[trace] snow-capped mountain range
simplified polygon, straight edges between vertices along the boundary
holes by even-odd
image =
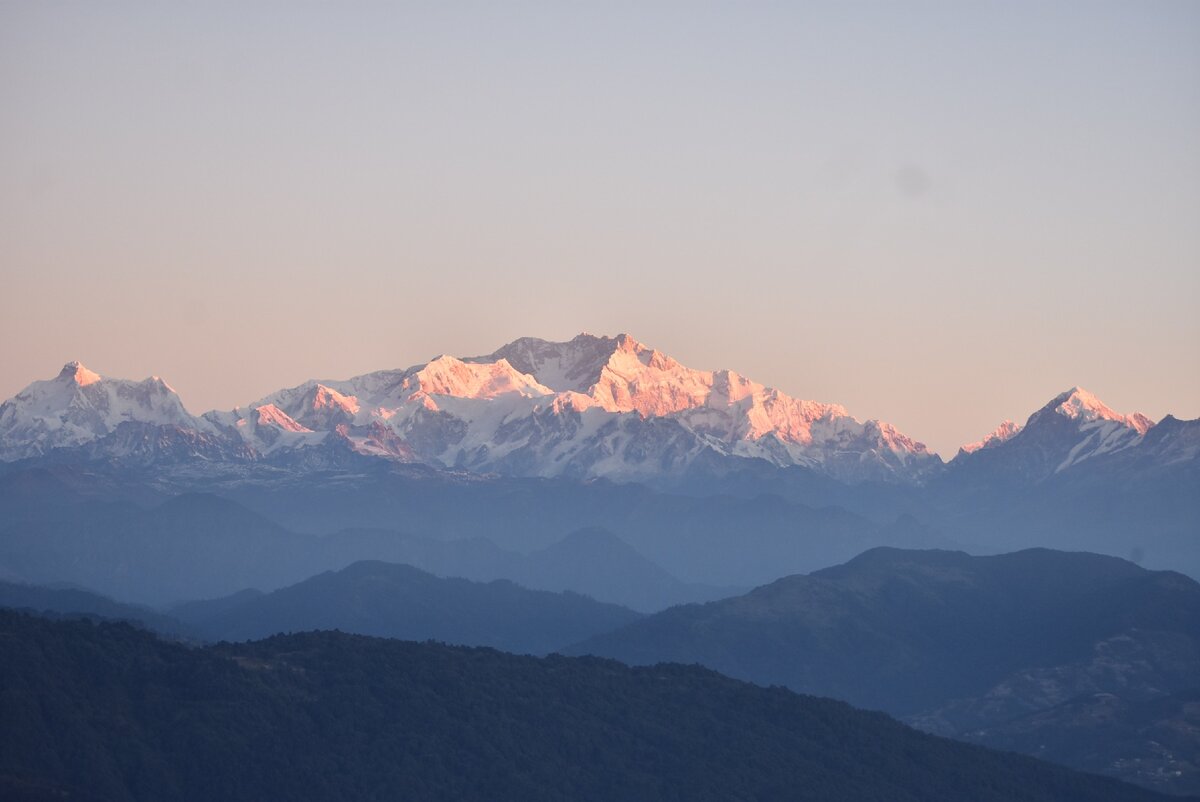
[[[582,334],[565,343],[523,337],[486,356],[459,358],[446,355],[404,370],[386,370],[338,381],[312,381],[276,392],[246,407],[191,416],[170,386],[156,377],[141,382],[104,378],[73,361],[52,380],[35,382],[0,406],[0,460],[35,458],[62,449],[81,449],[94,456],[155,458],[166,454],[210,461],[257,461],[335,451],[454,469],[511,475],[643,481],[684,474],[702,459],[751,460],[780,467],[802,466],[844,482],[879,481],[916,484],[945,469],[942,459],[886,422],[856,419],[839,405],[797,399],[728,370],[694,370],[624,334],[612,338]],[[1024,453],[1043,431],[1054,430],[1053,463],[1036,467],[1043,474],[1062,470],[1088,458],[1137,446],[1153,425],[1144,415],[1119,415],[1078,387],[1053,399],[1022,427],[1007,421],[979,442],[964,446],[952,464],[1003,451]]]

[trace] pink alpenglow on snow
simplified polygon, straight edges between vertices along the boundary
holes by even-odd
[[[1009,420],[1005,420],[994,430],[979,441],[963,445],[960,450],[965,453],[972,453],[984,448],[994,447],[1008,440],[1020,431],[1024,427]]]
[[[1140,413],[1125,415],[1114,411],[1089,392],[1079,387],[1074,387],[1054,400],[1060,402],[1054,407],[1054,411],[1064,416],[1086,422],[1104,420],[1117,422],[1137,431],[1139,435],[1143,434],[1153,425],[1152,421]]]
[[[799,399],[728,370],[695,370],[623,333],[615,337],[581,334],[564,343],[522,337],[487,355],[461,358],[444,355],[406,369],[383,370],[342,380],[313,381],[278,391],[246,407],[191,416],[170,387],[156,377],[137,383],[104,378],[72,362],[55,379],[34,383],[0,407],[0,458],[17,459],[60,447],[76,447],[108,436],[122,422],[183,427],[259,456],[318,446],[461,470],[533,476],[601,477],[619,481],[639,481],[706,470],[714,457],[815,470],[840,480],[922,482],[943,468],[941,458],[885,421],[856,419],[842,405]],[[1029,430],[1050,431],[1068,445],[1058,469],[1137,444],[1153,424],[1142,414],[1118,414],[1081,388],[1071,388],[1034,413],[1024,427],[1007,420],[981,440],[961,447],[960,456],[1028,441]]]

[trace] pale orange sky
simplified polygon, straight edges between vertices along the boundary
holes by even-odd
[[[564,340],[579,332],[628,333],[696,368],[730,368],[799,397],[843,403],[855,416],[884,418],[948,457],[1005,418],[1023,419],[1059,391],[1081,384],[1119,411],[1200,417],[1200,5],[1181,3],[774,5],[640,4],[636,6],[536,4],[202,4],[0,2],[0,396],[7,397],[73,358],[113,377],[164,376],[194,412],[246,403],[284,385],[418,363],[440,353],[479,354],[523,334]]]

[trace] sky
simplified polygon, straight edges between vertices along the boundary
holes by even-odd
[[[417,364],[439,354],[484,354],[515,338],[627,333],[695,368],[729,368],[798,397],[843,404],[858,418],[883,418],[948,457],[1007,418],[1022,420],[1060,391],[1081,384],[1120,412],[1200,417],[1200,4],[1192,2],[502,3],[0,2],[0,398],[76,359],[106,376],[164,376],[192,412],[243,405],[283,386]]]

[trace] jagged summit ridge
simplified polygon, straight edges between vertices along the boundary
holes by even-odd
[[[919,483],[943,469],[942,460],[922,444],[883,421],[856,419],[841,405],[799,399],[728,370],[695,370],[623,333],[611,338],[584,333],[561,343],[525,336],[481,357],[441,356],[408,368],[377,371],[342,380],[314,380],[270,394],[246,407],[191,416],[168,385],[156,378],[133,382],[105,378],[76,362],[68,363],[54,380],[36,382],[0,407],[0,458],[8,460],[40,455],[54,449],[104,443],[123,423],[182,429],[224,445],[211,451],[262,459],[303,452],[305,464],[357,454],[460,470],[511,475],[649,481],[686,476],[697,466],[709,471],[714,459],[808,468],[845,482],[876,481]],[[1008,420],[981,441],[962,447],[956,460],[1029,449],[1056,456],[1049,472],[1136,443],[1152,426],[1144,416],[1117,414],[1081,388],[1070,389],[1033,414],[1024,428]]]
[[[128,409],[116,420],[80,420],[69,436],[56,433],[57,410],[69,406],[106,407],[101,399],[87,405],[33,385],[8,404],[4,456],[11,459],[103,439],[124,418],[152,426],[171,424],[217,434],[264,457],[290,449],[341,442],[354,451],[430,463],[434,466],[525,475],[640,479],[685,472],[700,455],[763,460],[779,466],[803,465],[846,480],[875,479],[906,481],[941,463],[920,444],[881,421],[858,422],[841,406],[796,399],[728,370],[697,371],[623,333],[613,337],[582,334],[564,343],[522,337],[485,356],[462,358],[443,355],[407,369],[379,371],[339,381],[312,381],[276,392],[244,408],[191,417],[168,386],[140,384],[142,395],[164,394],[177,409],[167,414],[151,405]],[[74,363],[59,377],[75,394],[93,386],[114,389],[123,396],[134,383],[106,380]],[[31,393],[43,402],[29,404]]]
[[[379,371],[339,381],[313,381],[271,394],[250,407],[273,405],[297,423],[315,431],[342,429],[351,437],[369,427],[383,427],[408,446],[405,453],[438,466],[529,475],[602,476],[627,480],[684,470],[702,453],[766,460],[777,465],[804,465],[849,479],[909,480],[909,473],[941,464],[938,458],[885,422],[857,422],[839,405],[798,400],[729,371],[697,371],[623,333],[614,337],[582,334],[564,343],[522,337],[487,355],[461,358],[445,355],[406,369]]]
[[[622,348],[641,347],[629,335],[621,334],[616,337],[599,336],[583,333],[567,342],[554,342],[532,337],[522,337],[485,356],[469,358],[468,362],[486,362],[504,359],[517,370],[534,377],[539,382],[557,392],[573,392],[587,394],[590,388],[599,381],[602,371],[617,350]]]
[[[722,443],[731,454],[767,460],[781,465],[794,464],[823,467],[831,471],[874,472],[877,478],[926,459],[941,462],[922,445],[885,423],[875,421],[859,422],[839,405],[797,399],[746,378],[731,370],[706,371],[693,369],[624,333],[612,338],[581,334],[566,344],[524,337],[479,360],[504,358],[560,393],[578,393],[587,400],[571,399],[575,408],[587,403],[612,413],[636,413],[644,418],[671,418],[708,441]],[[859,456],[858,467],[833,468],[848,452]]]

